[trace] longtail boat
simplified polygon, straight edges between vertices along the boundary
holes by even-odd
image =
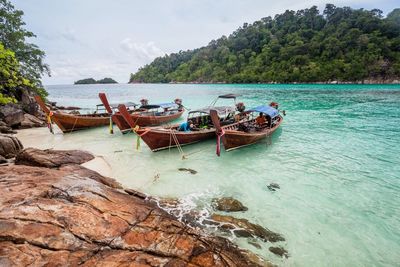
[[[142,104],[137,110],[135,105],[134,110],[127,110],[134,123],[134,128],[136,125],[141,126],[154,126],[173,121],[181,117],[184,112],[181,99],[177,99],[172,103],[152,104],[148,104],[147,99],[141,99]],[[111,117],[113,122],[117,125],[121,132],[125,133],[131,131],[132,127],[128,124],[119,111],[110,105],[106,96],[104,93],[99,93],[99,97],[108,113],[112,114]]]
[[[273,107],[278,105],[272,101],[271,106],[263,105],[249,110],[244,113],[243,119],[236,123],[224,126],[220,124],[218,113],[215,109],[210,111],[211,118],[217,130],[217,155],[220,156],[220,141],[221,137],[225,150],[228,151],[250,145],[258,142],[270,135],[279,127],[283,120],[283,118],[279,113],[279,111]],[[255,118],[254,113],[259,113],[259,117]]]
[[[190,130],[184,131],[180,125],[176,125],[160,127],[144,128],[139,128],[135,126],[133,121],[123,104],[119,106],[119,110],[128,124],[129,124],[133,130],[136,127],[135,131],[138,135],[148,146],[153,152],[174,147],[192,144],[198,142],[215,137],[215,132],[216,130],[212,122],[210,115],[210,110],[212,109],[218,111],[219,123],[223,125],[234,123],[235,119],[235,112],[238,108],[243,111],[245,107],[244,107],[243,103],[238,103],[235,110],[235,106],[211,106],[196,110],[190,111],[186,122],[191,125]],[[228,94],[217,97],[220,98],[227,98],[236,99],[237,95]]]
[[[95,127],[108,125],[110,122],[110,114],[106,113],[96,113],[84,115],[69,114],[67,113],[56,111],[51,111],[40,97],[41,96],[35,96],[35,100],[46,115],[47,116],[48,126],[51,132],[53,132],[52,125],[52,121],[60,128],[63,133],[66,133],[84,129]]]

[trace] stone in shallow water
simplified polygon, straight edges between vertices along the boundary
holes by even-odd
[[[212,214],[211,219],[222,224],[218,227],[221,229],[243,229],[247,231],[253,235],[258,237],[264,241],[267,242],[267,241],[272,242],[284,241],[285,239],[283,236],[259,225],[252,223],[245,219],[240,219],[229,216],[217,214]]]
[[[189,168],[178,168],[179,171],[186,171],[194,175],[195,174],[198,172],[194,170]]]
[[[279,184],[275,183],[271,183],[266,187],[271,191],[276,191],[276,189],[280,189],[280,188]]]
[[[250,232],[250,231],[242,229],[235,229],[237,230],[233,230],[233,233],[238,237],[245,237],[243,238],[253,237],[253,236]]]
[[[261,249],[262,248],[261,245],[256,242],[250,241],[248,241],[248,245],[249,244],[257,248],[257,249]]]
[[[246,211],[249,209],[248,208],[244,206],[241,202],[231,197],[223,197],[221,198],[212,200],[212,205],[214,209],[221,211],[230,212]]]
[[[269,247],[269,251],[281,257],[285,257],[287,258],[289,257],[288,252],[288,251],[281,247]]]

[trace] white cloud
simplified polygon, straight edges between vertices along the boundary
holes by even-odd
[[[65,30],[61,33],[61,36],[65,39],[69,41],[74,42],[78,41],[77,36],[76,38],[76,33],[74,29],[69,28]]]
[[[165,54],[161,49],[156,46],[154,42],[151,41],[146,43],[138,43],[134,42],[131,38],[125,38],[120,42],[120,46],[122,50],[134,56],[142,61],[147,61],[155,59],[157,57],[162,56]]]

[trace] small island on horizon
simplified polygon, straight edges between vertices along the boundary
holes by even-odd
[[[74,82],[75,85],[84,84],[117,84],[118,82],[111,78],[106,77],[106,78],[101,79],[96,81],[94,78],[88,78],[79,80]]]

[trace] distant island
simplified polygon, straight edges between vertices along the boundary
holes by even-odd
[[[328,3],[321,14],[316,6],[304,10],[294,11],[289,10],[273,18],[266,17],[251,24],[246,23],[227,37],[223,36],[216,40],[212,40],[207,46],[192,50],[182,51],[157,58],[151,63],[146,65],[130,76],[130,83],[309,83],[324,82],[335,83],[342,82],[383,83],[388,82],[399,83],[400,77],[400,8],[396,8],[385,17],[382,11],[377,9],[369,10],[346,7],[337,7]]]
[[[118,82],[111,78],[104,78],[96,81],[95,79],[91,78],[88,78],[80,80],[74,82],[74,84],[114,84],[118,83]]]

